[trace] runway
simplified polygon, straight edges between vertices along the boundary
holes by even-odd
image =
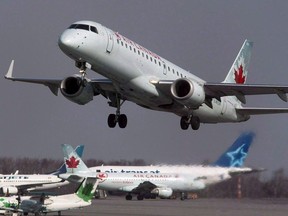
[[[94,200],[92,205],[83,209],[62,212],[62,215],[88,216],[105,215],[114,216],[118,215],[151,216],[189,216],[193,215],[202,216],[232,216],[253,216],[257,215],[262,216],[287,216],[288,210],[288,199],[243,199],[239,200],[235,199],[205,199],[187,200],[183,201],[179,200],[160,200],[162,199],[138,201],[137,200],[127,201],[122,197],[108,197],[107,199],[99,200]]]

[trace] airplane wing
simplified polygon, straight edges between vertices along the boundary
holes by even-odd
[[[269,114],[286,113],[288,113],[288,108],[261,108],[247,107],[244,107],[240,108],[236,108],[236,112],[239,114],[248,115],[254,115]]]
[[[254,95],[273,94],[277,94],[283,101],[287,102],[288,100],[286,93],[288,93],[288,86],[276,85],[258,85],[246,84],[212,83],[204,83],[204,88],[206,96],[212,98],[216,98],[218,99],[223,96],[236,96],[241,102],[245,104],[246,103],[245,96],[246,95]],[[152,81],[151,83],[155,85],[158,89],[170,95],[171,90],[171,86],[173,82],[173,80],[161,80],[157,81]]]
[[[263,85],[239,84],[219,83],[205,83],[204,86],[205,91],[206,95],[211,97],[218,98],[222,97],[223,96],[239,96],[239,98],[238,99],[246,95],[253,95],[272,94],[277,94],[283,101],[287,102],[287,97],[286,93],[288,93],[288,86],[272,85]],[[240,101],[245,104],[245,98],[244,101]]]
[[[5,76],[6,79],[14,81],[26,82],[28,83],[41,84],[46,86],[50,89],[53,94],[57,96],[58,95],[58,91],[61,86],[61,83],[63,79],[43,79],[27,78],[13,77],[14,60],[12,60],[8,71]],[[92,79],[88,81],[92,84],[92,85],[95,91],[95,92],[100,92],[103,96],[107,97],[107,92],[114,92],[116,91],[111,80],[107,79]]]
[[[149,193],[158,186],[156,186],[156,185],[148,181],[145,181],[141,183],[130,192],[135,193]]]
[[[0,207],[0,210],[2,210],[15,213],[23,213],[23,210],[18,208],[3,207]],[[5,213],[4,214],[5,216]]]

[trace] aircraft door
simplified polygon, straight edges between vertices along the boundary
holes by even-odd
[[[112,35],[111,32],[106,29],[107,37],[108,37],[107,42],[106,52],[109,53],[111,53],[114,45],[113,33]]]

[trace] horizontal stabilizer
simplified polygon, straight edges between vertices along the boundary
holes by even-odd
[[[248,107],[245,107],[241,108],[236,108],[236,112],[239,114],[246,115],[254,115],[271,114],[288,113],[288,108],[258,108]]]
[[[229,171],[229,175],[232,176],[241,175],[239,174],[243,175],[241,174],[247,174],[261,172],[266,171],[266,169],[262,168],[255,169],[247,168],[242,168],[244,169],[237,170],[233,170]]]

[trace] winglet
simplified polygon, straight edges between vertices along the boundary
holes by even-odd
[[[9,70],[8,71],[5,76],[6,79],[9,79],[14,78],[12,76],[14,64],[14,60],[12,60],[10,64]]]

